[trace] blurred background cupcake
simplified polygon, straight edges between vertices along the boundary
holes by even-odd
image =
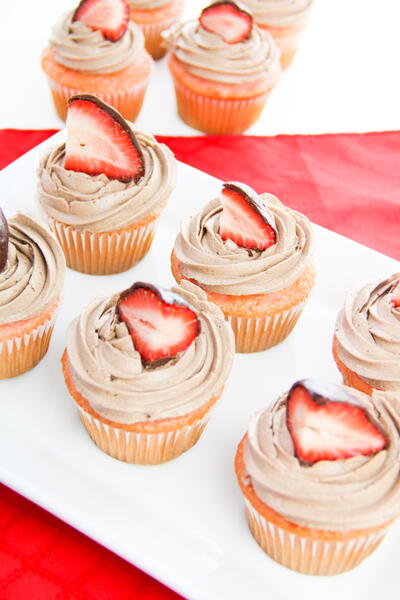
[[[255,414],[250,421],[248,430],[238,447],[235,464],[238,481],[244,497],[249,527],[253,536],[262,549],[275,561],[295,571],[316,575],[334,575],[352,569],[373,552],[381,542],[389,527],[400,514],[400,481],[399,472],[400,450],[400,403],[398,394],[373,391],[372,398],[352,388],[309,379],[297,382],[273,404]]]
[[[179,20],[183,12],[184,0],[129,0],[130,10],[130,19],[136,23],[142,29],[145,39],[145,46],[147,50],[155,60],[162,58],[165,54],[166,50],[162,44],[162,39],[161,32],[167,29]]]
[[[281,63],[283,70],[291,63],[297,50],[301,33],[307,24],[313,0],[243,0],[242,4],[249,8],[253,15],[255,21],[259,27],[269,31],[278,45],[281,51]]]
[[[234,3],[225,1],[213,3],[204,9],[199,18],[175,25],[163,34],[166,46],[170,54],[168,63],[175,87],[178,113],[183,121],[192,127],[209,134],[219,134],[240,133],[248,129],[258,118],[272,89],[280,78],[281,71],[279,50],[270,34],[259,29],[253,21],[252,16]]]
[[[116,273],[129,269],[145,256],[151,245],[158,219],[175,186],[176,172],[176,160],[166,145],[157,142],[153,136],[138,130],[111,107],[92,95],[81,95],[70,98],[66,131],[68,140],[43,155],[38,171],[38,199],[53,231],[61,243],[69,267],[81,272],[95,275]]]
[[[69,391],[76,403],[83,423],[96,445],[103,451],[120,460],[142,464],[157,464],[171,460],[190,448],[197,442],[222,391],[231,369],[234,355],[234,342],[232,332],[219,309],[207,301],[204,291],[188,282],[168,290],[139,281],[124,291],[107,298],[96,298],[69,327],[66,348],[62,361],[65,379]]]
[[[126,0],[82,0],[76,9],[65,14],[54,28],[49,43],[42,56],[42,69],[47,76],[57,113],[65,121],[68,98],[73,95],[87,92],[93,93],[116,108],[125,118],[134,121],[140,111],[153,66],[153,60],[144,48],[144,39],[141,29],[129,20],[129,6]]]
[[[337,318],[335,329],[333,345],[333,354],[337,365],[342,375],[344,383],[368,394],[372,393],[374,389],[400,392],[400,273],[396,273],[386,279],[376,282],[370,282],[348,294],[344,305]]]
[[[172,272],[177,282],[187,278],[206,290],[209,300],[219,306],[229,321],[235,334],[237,352],[252,352],[265,350],[283,341],[294,328],[314,285],[316,274],[312,251],[313,234],[309,220],[303,215],[285,206],[274,196],[266,193],[259,195],[247,185],[235,182],[223,184],[221,196],[208,202],[197,215],[184,221],[175,242],[171,258]]]
[[[0,208],[0,379],[17,376],[33,368],[47,352],[58,308],[65,275],[65,259],[61,248],[53,234],[37,221],[22,213],[18,213],[7,222]]]

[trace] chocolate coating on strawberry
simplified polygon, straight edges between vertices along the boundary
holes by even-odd
[[[72,21],[80,21],[95,31],[101,31],[104,38],[112,42],[118,41],[126,32],[129,22],[130,9],[127,0],[81,0],[72,17]]]
[[[8,224],[3,212],[0,207],[0,272],[2,272],[7,264],[8,254],[8,247],[9,237]]]
[[[316,380],[307,379],[296,382],[288,393],[286,414],[287,426],[293,442],[296,456],[304,464],[310,464],[323,460],[335,460],[349,458],[360,455],[368,456],[386,448],[387,444],[386,438],[378,428],[370,419],[369,415],[345,389],[333,384],[326,384]]]
[[[400,306],[400,279],[392,289],[392,295],[391,302],[394,308],[399,308]]]
[[[223,209],[220,217],[219,234],[223,240],[232,240],[239,246],[254,250],[262,251],[276,243],[276,238],[277,234],[275,220],[273,215],[266,207],[256,192],[250,187],[244,184],[235,182],[228,182],[223,184],[223,188],[221,196],[221,201]]]
[[[120,320],[126,324],[133,341],[135,348],[139,353],[144,366],[154,368],[162,365],[187,349],[199,334],[201,330],[201,324],[194,310],[180,295],[166,289],[142,282],[137,282],[120,294],[117,304],[117,314]]]
[[[228,0],[221,0],[211,4],[202,10],[199,20],[201,27],[207,31],[221,36],[224,41],[229,44],[234,44],[246,41],[250,36],[253,25],[253,17],[244,8],[232,1]]]
[[[79,94],[71,97],[68,102],[68,109],[66,125],[67,131],[64,168],[93,175],[105,174],[109,179],[117,179],[123,182],[128,183],[133,180],[137,182],[144,174],[145,170],[143,154],[135,135],[123,117],[112,107],[95,96],[90,94]]]

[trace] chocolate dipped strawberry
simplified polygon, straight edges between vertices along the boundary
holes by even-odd
[[[104,174],[111,179],[117,179],[123,182],[137,181],[144,175],[144,158],[139,144],[129,125],[117,111],[94,95],[84,94],[74,96],[69,99],[66,125],[67,135],[64,166],[66,169],[94,175]]]
[[[394,288],[392,294],[391,302],[394,308],[399,308],[400,306],[400,279],[397,284]]]
[[[383,434],[371,421],[366,411],[358,405],[351,395],[337,385],[322,383],[316,380],[307,379],[296,382],[289,391],[287,402],[287,426],[294,444],[296,456],[304,463],[312,463],[323,460],[330,461],[349,458],[359,455],[371,455],[385,448],[387,443]]]
[[[229,182],[223,184],[223,189],[221,195],[222,212],[220,216],[219,229],[219,234],[224,241],[231,240],[241,247],[261,251],[265,250],[276,243],[276,228],[274,216],[266,207],[256,192],[246,184]]]
[[[202,10],[199,20],[201,27],[207,31],[219,35],[227,44],[234,44],[243,42],[249,38],[253,24],[253,19],[251,15],[234,2],[226,0],[221,0],[213,3]]]
[[[9,237],[8,226],[7,221],[1,208],[0,209],[0,272],[2,272],[6,265],[8,257],[8,245]]]
[[[82,22],[93,30],[102,32],[104,38],[112,42],[118,41],[124,34],[128,28],[130,10],[127,0],[82,0],[75,11],[72,20]]]
[[[201,326],[196,314],[185,300],[179,295],[166,289],[142,282],[137,282],[121,294],[117,304],[117,313],[121,321],[126,324],[133,341],[135,349],[139,352],[144,365],[154,367],[163,364],[188,348],[200,332]]]

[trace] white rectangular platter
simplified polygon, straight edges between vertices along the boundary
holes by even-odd
[[[77,412],[65,388],[60,366],[67,325],[93,297],[124,289],[138,279],[168,286],[174,283],[169,268],[169,255],[182,218],[195,213],[206,201],[219,193],[220,181],[183,164],[179,164],[178,185],[161,219],[154,243],[147,257],[136,267],[120,275],[95,277],[67,271],[63,302],[48,354],[35,369],[17,378],[0,382],[0,477],[3,482],[174,589],[190,600],[295,600],[371,600],[393,594],[398,588],[399,525],[393,527],[380,548],[354,571],[336,577],[322,578],[299,575],[276,564],[261,551],[248,532],[241,495],[235,480],[233,464],[236,447],[244,432],[251,414],[271,402],[298,378],[319,377],[331,381],[341,381],[330,351],[335,317],[349,288],[388,275],[399,268],[398,262],[315,225],[318,280],[310,301],[292,335],[280,345],[266,352],[250,355],[236,355],[231,377],[202,437],[195,447],[174,461],[160,466],[134,466],[114,460],[97,449],[80,423]],[[35,197],[35,173],[40,156],[47,147],[61,141],[61,133],[22,157],[0,173],[3,210],[9,218],[17,209],[38,215]]]

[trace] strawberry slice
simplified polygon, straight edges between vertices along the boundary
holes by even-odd
[[[101,31],[104,38],[113,42],[117,41],[123,36],[127,29],[129,21],[130,10],[127,0],[82,0],[72,16],[72,21],[79,21],[96,31]]]
[[[136,137],[127,123],[116,110],[93,95],[83,94],[69,98],[66,124],[67,134],[64,167],[69,170],[79,171],[92,175],[105,174],[108,178],[128,182],[132,180],[138,181],[144,174],[144,158]]]
[[[234,44],[242,42],[249,38],[253,24],[253,19],[250,14],[238,6],[235,2],[229,1],[217,1],[203,9],[200,16],[199,21],[202,28],[211,33],[218,34],[227,44]]]
[[[200,322],[188,303],[176,293],[145,283],[137,282],[121,294],[117,304],[117,313],[121,321],[126,323],[136,349],[140,354],[143,364],[149,366],[159,366],[188,348],[200,332]]]
[[[399,308],[400,306],[400,280],[399,280],[393,289],[393,294],[391,300],[391,302],[394,308]]]
[[[276,227],[274,217],[266,207],[255,191],[247,185],[240,183],[224,183],[221,197],[221,201],[223,209],[220,217],[219,230],[219,234],[224,241],[229,239],[235,242],[238,246],[261,251],[266,249],[276,243]]]
[[[8,242],[9,238],[8,225],[7,221],[1,208],[0,209],[0,273],[2,272],[6,265],[8,257]]]
[[[367,414],[344,389],[334,384],[327,385],[315,380],[303,380],[295,383],[289,392],[287,403],[287,426],[293,441],[297,457],[302,461],[312,463],[323,460],[334,460],[348,458],[359,455],[369,455],[377,452],[385,448],[387,444],[386,439],[376,426],[370,421]]]

